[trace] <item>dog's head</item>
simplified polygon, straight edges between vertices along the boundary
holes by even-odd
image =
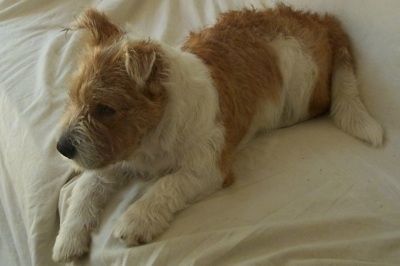
[[[168,65],[163,61],[161,48],[158,44],[148,40],[134,41],[128,39],[121,28],[111,22],[104,14],[93,9],[87,9],[77,20],[70,29],[84,29],[89,35],[86,51],[81,56],[79,68],[72,77],[69,94],[69,98],[62,121],[63,132],[57,143],[57,150],[66,157],[73,160],[80,168],[89,169],[101,168],[127,158],[138,146],[143,138],[160,122],[166,105],[167,95],[163,85],[168,73]]]

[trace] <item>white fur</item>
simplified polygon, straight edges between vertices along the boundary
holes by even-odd
[[[317,76],[318,76],[318,68],[311,56],[305,50],[298,41],[293,38],[287,37],[280,37],[270,43],[277,50],[279,59],[279,67],[283,80],[282,110],[280,118],[279,127],[289,126],[309,118],[309,110],[308,112],[310,98],[314,89]]]
[[[219,154],[224,143],[223,128],[219,119],[220,115],[218,96],[207,68],[196,56],[164,46],[164,54],[170,68],[169,81],[165,84],[169,101],[163,118],[156,129],[142,140],[141,145],[126,162],[121,163],[102,171],[93,171],[79,179],[72,193],[70,207],[60,229],[53,251],[53,260],[60,262],[71,261],[89,251],[91,225],[98,224],[101,208],[118,182],[122,180],[119,176],[124,173],[137,174],[156,181],[142,198],[133,203],[116,224],[114,236],[130,245],[136,245],[140,243],[149,241],[166,228],[174,213],[186,207],[188,203],[221,187],[223,180],[217,163]]]
[[[167,47],[163,47],[170,69],[169,81],[165,85],[169,95],[169,102],[164,117],[154,132],[146,137],[141,146],[132,156],[129,162],[135,169],[157,176],[161,176],[143,197],[134,203],[120,219],[114,231],[114,236],[131,245],[149,241],[167,227],[174,213],[186,207],[188,203],[221,187],[222,177],[217,164],[218,156],[224,142],[222,126],[218,120],[219,112],[218,97],[207,69],[200,60],[191,54],[175,50]]]
[[[240,148],[252,138],[254,134],[260,131],[266,131],[289,126],[309,118],[308,108],[311,95],[312,94],[318,73],[318,68],[310,55],[309,56],[298,41],[291,37],[283,37],[279,36],[269,44],[276,50],[278,57],[278,62],[283,81],[283,87],[278,102],[268,101],[264,104],[257,114],[248,133],[241,143]]]
[[[383,129],[371,116],[362,102],[359,93],[357,81],[353,69],[347,66],[343,66],[339,64],[334,69],[332,80],[332,96],[331,115],[333,120],[338,127],[350,134],[375,146],[382,146],[383,138]]]
[[[72,192],[72,197],[70,197],[69,207],[65,218],[62,222],[60,228],[53,250],[53,260],[57,262],[65,262],[74,260],[89,251],[90,237],[91,230],[95,228],[99,221],[100,213],[108,197],[116,184],[112,179],[104,178],[98,174],[93,172],[86,172],[79,180]]]

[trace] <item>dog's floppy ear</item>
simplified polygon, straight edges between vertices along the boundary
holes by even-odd
[[[147,41],[133,42],[126,42],[125,47],[125,63],[126,69],[128,73],[138,85],[140,88],[144,85],[150,76],[154,68],[156,68],[157,50],[156,46]]]
[[[84,11],[70,27],[69,29],[75,30],[79,29],[83,29],[90,30],[92,34],[92,45],[101,45],[113,42],[115,40],[119,39],[123,34],[123,30],[112,22],[104,13],[92,8],[89,8]]]

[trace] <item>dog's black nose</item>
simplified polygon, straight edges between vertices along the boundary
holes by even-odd
[[[76,154],[76,149],[74,145],[72,143],[70,138],[66,135],[62,135],[58,142],[57,143],[57,149],[61,154],[70,159],[72,159]]]

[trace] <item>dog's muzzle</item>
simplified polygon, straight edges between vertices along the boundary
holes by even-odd
[[[57,143],[57,150],[64,156],[70,159],[71,159],[76,155],[77,151],[75,147],[72,142],[72,141],[68,135],[69,134],[63,134]]]

